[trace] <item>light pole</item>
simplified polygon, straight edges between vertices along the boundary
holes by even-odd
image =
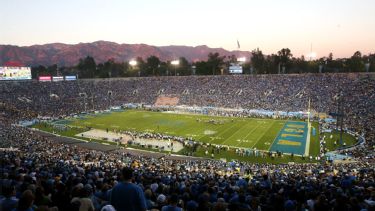
[[[369,58],[366,64],[365,62],[365,68],[366,72],[369,72],[370,64]]]
[[[246,57],[239,57],[241,58],[237,58],[237,62],[242,63],[246,62]]]
[[[79,93],[79,95],[82,99],[83,98],[84,103],[83,101],[84,111],[87,112],[87,108],[86,105],[87,107],[86,100],[87,96],[86,92],[82,92],[84,93]]]
[[[180,60],[175,60],[171,61],[171,63],[174,67],[175,73],[175,77],[177,75],[176,70],[176,69],[180,62],[178,61]]]
[[[112,91],[108,91],[109,103],[109,110],[111,110],[111,106],[112,102],[111,104],[112,100],[112,95],[113,95]]]
[[[94,98],[96,98],[96,95],[92,94],[91,99],[92,107],[93,111],[95,111]]]
[[[246,57],[239,57],[241,58],[237,58],[237,62],[238,64],[241,68],[240,72],[241,70],[241,72],[238,73],[243,74],[243,68],[244,64],[246,61]]]
[[[134,60],[130,60],[129,62],[129,66],[130,64],[133,70],[136,65],[137,65],[137,61],[133,59]],[[140,76],[140,72],[138,72],[138,76]]]

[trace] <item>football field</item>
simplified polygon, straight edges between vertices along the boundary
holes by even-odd
[[[158,133],[169,135],[186,137],[201,142],[241,148],[278,151],[299,154],[303,154],[307,135],[303,135],[303,129],[304,122],[282,120],[266,119],[226,117],[209,116],[205,115],[181,114],[158,112],[153,112],[138,110],[125,110],[127,111],[98,114],[92,114],[68,120],[67,124],[80,127],[88,127],[105,130],[116,131],[132,131]],[[299,132],[300,130],[302,133],[288,134],[284,133]],[[289,128],[293,126],[297,127],[298,131],[292,128]]]

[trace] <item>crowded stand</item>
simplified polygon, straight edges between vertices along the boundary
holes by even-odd
[[[375,167],[374,158],[375,124],[375,74],[302,74],[300,75],[258,75],[254,76],[238,75],[224,76],[154,77],[99,80],[95,79],[55,82],[22,81],[0,82],[0,155],[1,159],[0,176],[0,210],[165,210],[357,210],[375,210]],[[339,99],[342,99],[344,117],[344,128],[362,134],[366,141],[360,147],[345,152],[357,158],[351,162],[335,163],[291,164],[261,164],[241,162],[224,162],[219,160],[187,158],[181,159],[160,155],[139,155],[120,148],[109,151],[103,151],[99,149],[89,149],[72,144],[57,142],[39,132],[17,125],[19,120],[29,120],[37,118],[61,118],[83,112],[102,110],[129,103],[153,105],[160,95],[179,97],[178,105],[205,106],[228,108],[259,109],[274,111],[306,111],[309,98],[311,99],[311,109],[317,113],[328,113],[337,111]],[[135,191],[132,195],[124,197],[135,200],[119,200],[117,195],[124,186]]]

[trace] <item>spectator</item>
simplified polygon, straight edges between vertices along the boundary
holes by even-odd
[[[132,169],[128,167],[124,167],[122,170],[122,176],[123,181],[119,183],[115,186],[111,192],[110,201],[110,202],[114,207],[117,210],[128,210],[130,211],[135,210],[133,211],[142,210],[146,210],[147,207],[145,198],[142,189],[138,186],[132,183],[133,174],[133,170]]]
[[[0,202],[0,210],[5,211],[10,211],[17,207],[18,199],[15,197],[16,193],[15,187],[12,185],[4,185],[3,187],[2,185],[2,190],[4,197]]]
[[[172,194],[169,199],[169,204],[162,207],[161,211],[182,211],[182,208],[181,208],[177,206],[178,202],[178,195],[176,194]]]
[[[22,194],[19,200],[17,208],[14,209],[14,211],[34,211],[33,203],[35,198],[31,190],[25,190]]]
[[[350,209],[355,210],[365,209],[369,210],[374,209],[375,193],[374,131],[375,125],[374,107],[375,91],[374,75],[368,74],[304,74],[281,76],[234,76],[174,77],[146,78],[108,81],[104,80],[84,80],[72,82],[50,83],[40,83],[32,81],[0,83],[0,184],[2,188],[0,195],[1,210],[12,209],[18,201],[18,210],[47,209],[55,205],[61,210],[79,210],[82,205],[86,209],[97,210],[111,202],[135,210],[173,206],[170,199],[175,194],[180,201],[176,206],[188,210],[222,210],[230,208],[260,210],[299,210],[305,208],[312,210]],[[83,99],[78,93],[83,92],[94,97],[86,102],[87,107],[102,110],[108,108],[107,90],[113,90],[112,102],[115,106],[124,103],[143,103],[152,105],[158,95],[155,90],[164,89],[165,95],[179,95],[181,104],[189,105],[225,107],[238,109],[212,109],[208,111],[210,115],[237,116],[247,117],[257,116],[262,118],[264,114],[254,114],[251,109],[298,111],[306,109],[308,96],[312,99],[312,108],[317,112],[328,113],[337,109],[337,96],[341,88],[345,97],[343,108],[345,115],[344,128],[357,132],[365,136],[367,142],[355,149],[341,151],[356,158],[346,163],[282,164],[265,164],[238,162],[234,166],[219,160],[199,160],[189,157],[178,158],[151,154],[142,154],[119,149],[107,152],[100,149],[84,148],[88,145],[67,143],[56,138],[13,124],[20,120],[32,119],[37,117],[50,118],[61,118],[85,111]],[[116,172],[130,164],[136,172],[133,185],[129,172],[122,182]],[[153,133],[131,133],[136,137],[175,139],[185,142],[182,138]],[[121,192],[125,189],[131,191],[126,193],[124,198]],[[193,143],[193,149],[197,143],[193,140],[187,140]],[[35,191],[35,203],[33,203],[34,195],[30,190]],[[5,189],[10,184],[15,188]],[[157,110],[161,109],[151,106],[150,109]],[[228,150],[220,147],[214,150]],[[51,92],[58,96],[50,97]],[[265,155],[258,150],[259,156]]]

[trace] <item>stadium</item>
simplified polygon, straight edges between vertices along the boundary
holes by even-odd
[[[1,1],[0,42],[0,211],[375,211],[375,44],[375,1],[368,0],[324,1],[249,1],[245,0],[229,1],[156,1],[80,0],[42,1]]]
[[[242,155],[272,156],[286,157],[278,161],[293,161],[290,157],[297,156],[296,161],[308,158],[318,161],[327,153],[354,146],[363,146],[365,142],[362,131],[354,126],[345,124],[344,138],[336,137],[339,123],[327,115],[332,111],[336,112],[339,100],[335,99],[342,84],[332,84],[333,79],[341,77],[340,83],[357,83],[366,85],[367,81],[372,79],[372,75],[361,75],[327,74],[323,78],[319,75],[239,76],[192,77],[140,78],[97,80],[83,80],[42,83],[33,83],[25,82],[5,84],[7,90],[20,90],[19,95],[12,91],[12,97],[2,99],[11,103],[18,101],[27,102],[19,105],[19,110],[44,111],[38,113],[39,117],[53,118],[49,121],[40,121],[32,127],[54,134],[96,142],[124,147],[163,152],[172,151],[182,155],[202,156],[202,150],[209,157],[228,160],[235,159],[246,160]],[[316,81],[326,88],[323,93],[307,81]],[[222,158],[220,153],[211,153],[216,148],[227,148]],[[23,87],[36,91],[41,95],[24,95],[28,92]],[[177,151],[168,146],[175,142],[181,145]],[[320,134],[327,137],[326,143],[322,146]],[[201,80],[207,80],[207,87],[200,87]],[[363,97],[358,96],[358,102],[349,102],[359,106]],[[285,87],[284,80],[289,80],[292,87]],[[89,131],[106,132],[97,135]],[[105,133],[115,135],[115,137],[107,137]],[[234,85],[222,87],[221,83]],[[177,84],[175,89],[171,89],[171,84]],[[347,93],[351,91],[340,90],[341,93]],[[95,85],[97,92],[92,91]],[[118,140],[126,136],[126,140]],[[146,140],[153,138],[153,142]],[[346,121],[353,120],[349,117]],[[22,124],[31,123],[27,121]]]
[[[323,74],[251,75],[119,78],[107,79],[85,79],[43,82],[34,80],[20,81],[5,81],[1,82],[2,136],[2,161],[5,165],[19,153],[26,153],[24,159],[47,159],[48,170],[42,165],[38,172],[31,173],[40,177],[43,172],[53,170],[55,175],[62,179],[67,177],[66,173],[85,174],[83,169],[93,168],[98,173],[106,169],[130,164],[133,168],[144,171],[135,178],[139,182],[143,181],[145,174],[156,174],[161,168],[178,181],[184,181],[183,177],[197,178],[194,172],[203,171],[213,176],[210,180],[224,177],[234,181],[269,181],[264,179],[265,172],[282,171],[288,175],[288,181],[294,177],[291,172],[298,169],[305,175],[305,179],[323,172],[336,172],[336,168],[345,169],[342,174],[355,176],[358,168],[369,174],[373,174],[373,161],[374,115],[373,111],[375,75],[368,73],[352,73],[346,74],[329,73]],[[345,113],[345,118],[339,119],[336,113]],[[177,175],[172,174],[175,168],[180,169]],[[286,188],[286,184],[281,183],[275,186]],[[106,180],[105,174],[97,176]],[[11,176],[11,172],[5,170],[5,174]],[[328,182],[330,187],[336,182]],[[27,170],[33,166],[24,166]],[[275,177],[275,173],[266,173]]]

